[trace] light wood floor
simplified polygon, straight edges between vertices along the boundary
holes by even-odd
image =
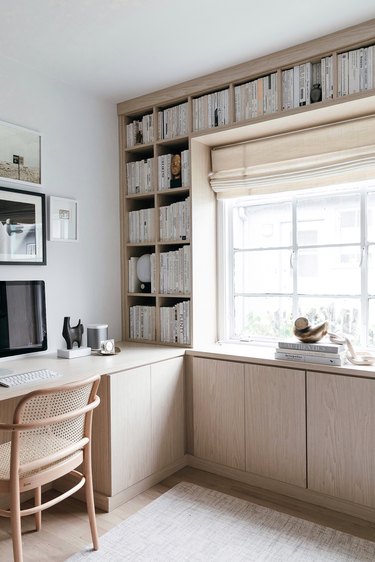
[[[375,523],[371,523],[329,510],[317,507],[279,495],[245,485],[229,479],[191,468],[186,467],[110,513],[97,512],[97,522],[100,536],[181,481],[187,481],[220,491],[268,507],[358,536],[375,542]],[[38,533],[33,532],[33,517],[23,518],[23,545],[25,562],[61,562],[90,543],[91,539],[84,504],[71,498],[43,512],[42,530]],[[11,540],[9,532],[9,521],[0,517],[0,562],[9,562],[13,561]]]

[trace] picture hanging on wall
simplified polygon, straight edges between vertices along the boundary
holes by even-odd
[[[49,240],[54,241],[78,241],[78,227],[77,223],[78,205],[77,201],[72,199],[50,196],[49,199]]]
[[[45,195],[43,194],[4,187],[0,187],[0,264],[14,265],[18,264],[27,265],[46,265],[45,204]]]
[[[0,180],[2,179],[9,183],[18,183],[29,184],[35,186],[41,186],[41,137],[40,133],[0,121]]]

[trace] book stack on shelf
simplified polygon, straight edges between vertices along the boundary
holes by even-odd
[[[135,339],[151,341],[154,341],[156,337],[156,321],[155,323],[156,310],[155,306],[140,305],[130,306],[129,311],[130,338]]]
[[[167,139],[171,139],[180,136],[186,136],[188,133],[188,105],[186,101],[185,103],[174,106],[158,112],[158,137],[160,140]]]
[[[171,188],[172,172],[171,167],[173,154],[166,154],[158,156],[158,190],[163,191],[167,190]],[[190,167],[189,150],[184,150],[179,154],[181,159],[181,183],[180,187],[185,187],[189,186],[190,172]]]
[[[173,306],[164,306],[160,308],[160,318],[161,338],[161,342],[166,343],[190,344],[190,301],[182,301]]]
[[[229,89],[225,89],[193,99],[193,130],[195,131],[222,126],[229,123]]]
[[[127,146],[130,147],[136,146],[138,144],[145,144],[153,142],[154,138],[153,123],[153,114],[149,114],[144,116],[139,120],[134,120],[126,126]]]
[[[279,341],[278,346],[275,351],[275,359],[300,362],[312,363],[316,363],[325,365],[340,366],[344,365],[346,361],[346,348],[345,344],[334,344],[328,341],[321,341],[317,343],[308,343],[292,340],[294,341]]]
[[[177,202],[170,205],[160,207],[159,211],[160,215],[160,241],[190,240],[190,197],[188,197],[183,201]]]
[[[160,253],[160,293],[165,294],[190,294],[191,261],[190,254],[190,245],[185,245],[177,250]]]
[[[374,88],[375,83],[374,80],[375,71],[374,66],[375,62],[374,51],[375,46],[370,46],[353,50],[339,54],[337,58],[338,72],[338,96],[343,96],[367,90]]]
[[[127,174],[127,178],[128,194],[147,193],[152,191],[153,187],[153,158],[149,158],[139,161],[129,162],[126,164]]]
[[[133,244],[138,243],[150,242],[154,240],[155,233],[154,220],[155,209],[153,208],[140,209],[142,210],[130,211],[128,214],[129,238],[129,242]]]
[[[267,76],[240,85],[235,87],[235,119],[237,122],[276,112],[278,111],[278,98],[277,77],[276,72]]]
[[[308,105],[312,102],[311,97],[312,88],[317,84],[321,89],[321,99],[325,100],[333,97],[333,60],[332,56],[322,58],[320,62],[314,63],[308,62],[297,65],[292,68],[282,72],[282,90],[283,110],[291,109]],[[317,98],[315,101],[321,101]]]

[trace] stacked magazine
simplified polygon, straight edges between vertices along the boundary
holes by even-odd
[[[346,360],[346,348],[345,344],[334,344],[329,341],[323,340],[317,343],[309,343],[293,340],[287,340],[285,341],[279,341],[278,346],[275,351],[275,358],[283,360],[300,362],[313,363],[336,366],[342,366]]]

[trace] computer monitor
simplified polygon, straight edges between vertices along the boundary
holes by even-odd
[[[38,280],[33,281],[0,281],[0,357],[4,357],[36,352],[47,350],[47,328],[45,298],[45,285],[44,281]]]

